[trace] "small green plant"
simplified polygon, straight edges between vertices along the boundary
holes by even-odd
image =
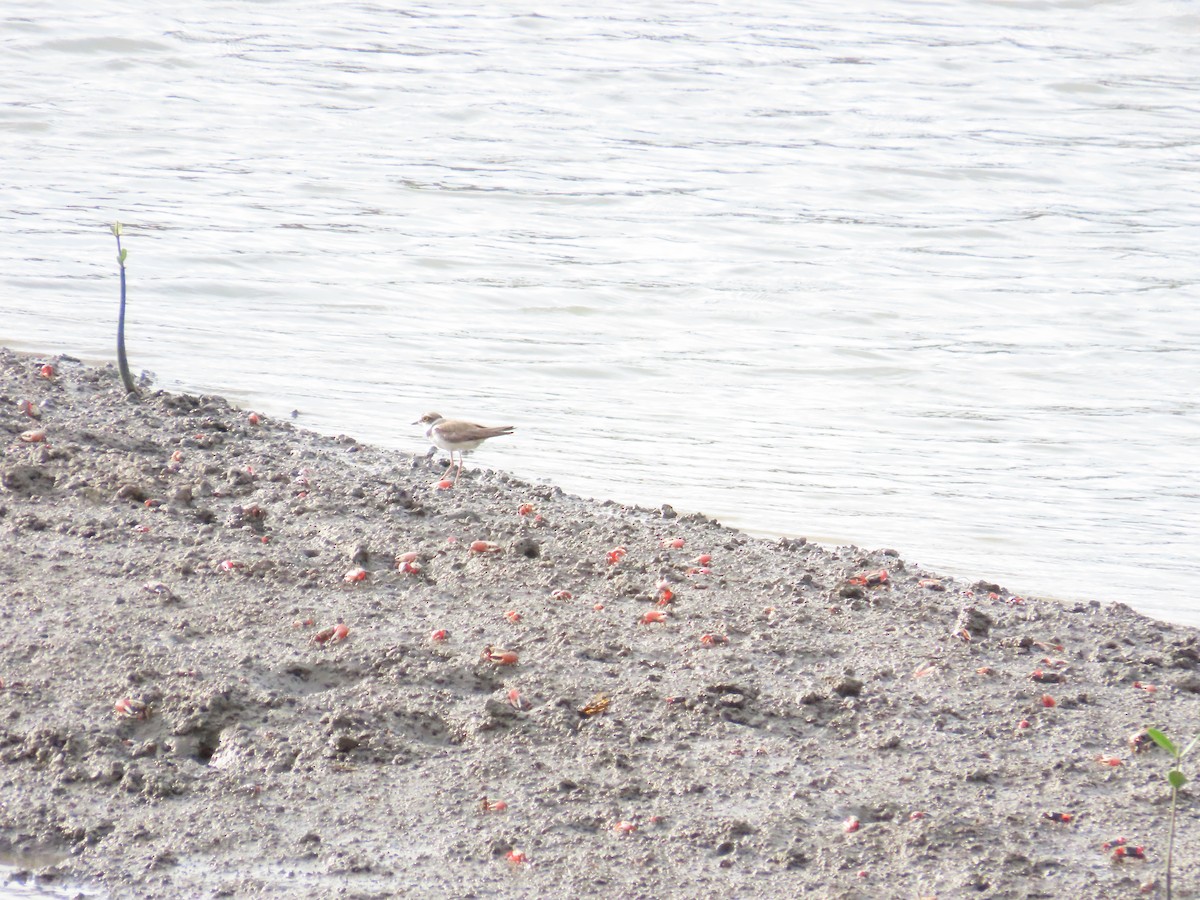
[[[1155,743],[1174,757],[1174,764],[1165,777],[1172,789],[1170,830],[1166,862],[1166,900],[1172,900],[1172,873],[1173,847],[1176,829],[1177,800],[1179,791],[1188,781],[1181,769],[1182,760],[1197,744],[1200,739],[1200,733],[1181,751],[1163,732],[1153,728],[1148,728],[1147,733]]]
[[[126,277],[125,262],[127,255],[127,251],[121,247],[121,237],[123,230],[120,222],[114,222],[110,228],[116,239],[118,250],[117,258],[120,270],[120,301],[117,340],[117,348],[118,368],[127,394],[137,394],[137,389],[129,370],[125,349],[124,334],[126,303]]]

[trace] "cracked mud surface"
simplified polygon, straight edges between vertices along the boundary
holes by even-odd
[[[494,472],[467,471],[452,490],[437,490],[443,463],[317,434],[204,397],[145,392],[139,403],[124,400],[115,370],[0,351],[0,571],[6,627],[0,646],[0,856],[39,884],[78,884],[117,897],[655,896],[1098,898],[1161,895],[1169,809],[1165,752],[1131,749],[1129,737],[1150,724],[1186,742],[1200,724],[1200,639],[1195,629],[1152,621],[1119,604],[1062,605],[909,568],[895,552],[752,539],[703,518],[582,499]],[[1200,897],[1200,817],[1185,789],[1176,848],[1175,897]],[[1114,861],[1103,845],[1119,836],[1144,849],[1146,861]],[[341,622],[348,636],[314,640]],[[473,541],[494,542],[498,552],[471,552]]]

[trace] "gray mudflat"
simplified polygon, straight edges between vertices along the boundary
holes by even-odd
[[[703,518],[585,500],[494,472],[467,471],[452,490],[437,490],[442,463],[315,434],[234,408],[221,398],[147,392],[137,404],[123,399],[116,371],[0,351],[0,573],[6,626],[0,648],[0,856],[42,883],[79,883],[115,896],[444,897],[1122,897],[1162,893],[1169,807],[1164,751],[1131,749],[1129,736],[1151,724],[1186,742],[1200,727],[1200,641],[1196,630],[1152,621],[1119,604],[1061,605],[913,570],[893,552],[752,539]],[[1175,897],[1200,897],[1200,823],[1194,798],[1185,790],[1176,849]],[[1103,845],[1122,836],[1147,859],[1115,861]],[[341,621],[350,631],[343,641],[313,639]],[[396,557],[415,552],[420,572],[398,571]],[[494,541],[499,552],[471,552],[473,541]],[[850,580],[883,571],[886,581],[863,585]],[[663,578],[674,597],[661,607]]]

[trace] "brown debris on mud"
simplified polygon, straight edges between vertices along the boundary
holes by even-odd
[[[121,896],[543,896],[1120,897],[1160,893],[1168,823],[1167,755],[1130,737],[1149,725],[1188,740],[1200,724],[1200,638],[1194,629],[1149,620],[1120,604],[1063,604],[1013,596],[994,583],[965,584],[906,565],[895,552],[752,539],[701,516],[599,503],[496,472],[467,471],[452,490],[437,490],[444,463],[305,431],[214,398],[151,392],[126,401],[115,370],[0,351],[0,578],[7,626],[0,647],[0,858],[45,884],[73,883]],[[1199,896],[1200,820],[1186,788],[1175,855],[1177,896]],[[1145,853],[1115,859],[1103,845],[1121,836]]]

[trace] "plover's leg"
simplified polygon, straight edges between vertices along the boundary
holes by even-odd
[[[434,447],[429,457],[430,466],[437,472],[437,467],[438,457],[436,452],[438,448]],[[449,475],[454,463],[453,451],[450,451],[450,466],[441,473],[444,477]]]

